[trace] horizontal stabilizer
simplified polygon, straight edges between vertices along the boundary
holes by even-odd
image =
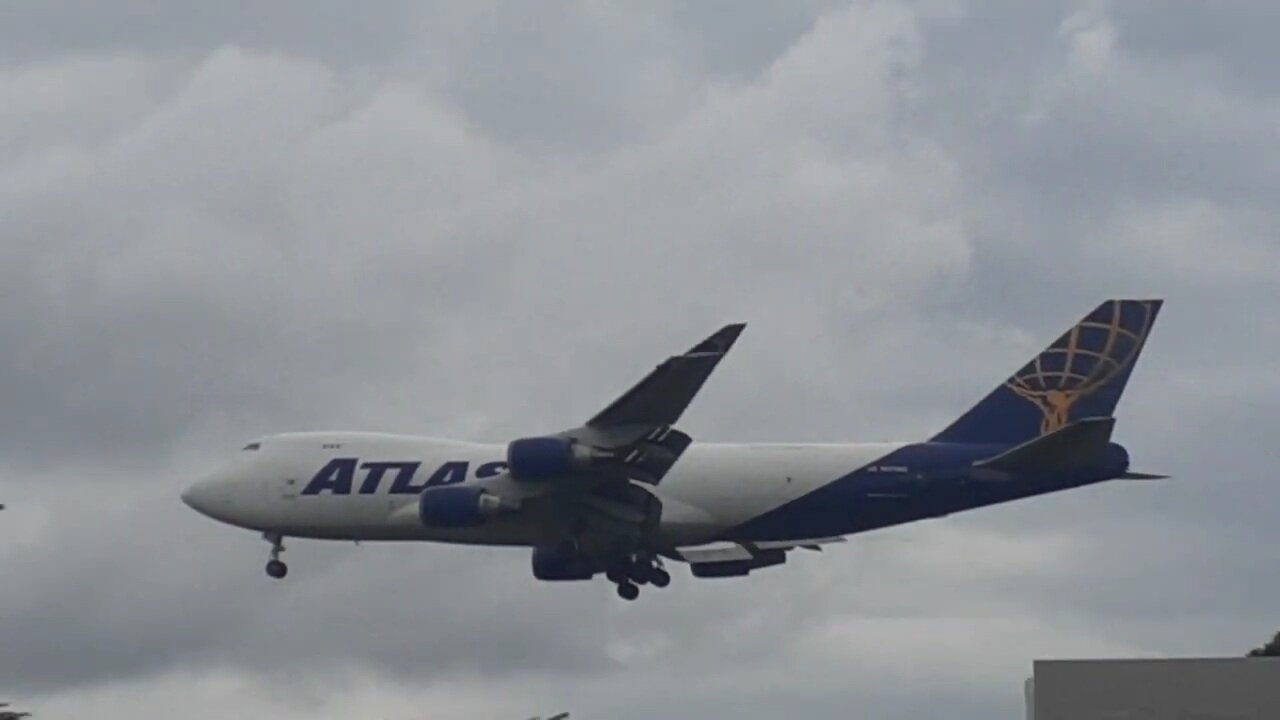
[[[1096,466],[1104,461],[1115,421],[1115,417],[1097,417],[1078,420],[1050,433],[1024,443],[994,457],[974,463],[976,469],[1006,473],[1014,475],[1075,468]]]
[[[1162,474],[1158,474],[1139,472],[1129,471],[1121,475],[1118,479],[1137,480],[1159,480],[1168,479],[1172,476]]]

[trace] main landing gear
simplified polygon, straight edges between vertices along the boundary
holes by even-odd
[[[272,544],[272,548],[269,561],[266,565],[266,572],[268,576],[275,579],[279,579],[283,578],[287,575],[288,569],[287,565],[278,558],[285,549],[282,536],[270,533],[265,533],[263,537]]]
[[[658,588],[663,588],[669,585],[671,579],[669,573],[662,567],[659,559],[651,555],[638,555],[619,562],[606,570],[606,577],[617,585],[617,594],[623,599],[630,601],[635,600],[639,594],[639,585],[650,584]]]

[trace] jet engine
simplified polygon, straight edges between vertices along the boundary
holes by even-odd
[[[560,546],[545,546],[535,547],[532,554],[532,570],[536,579],[547,581],[589,580],[604,568],[578,553],[571,545]]]
[[[520,481],[542,481],[554,479],[588,468],[597,460],[605,456],[601,451],[565,438],[553,437],[534,437],[515,440],[508,444],[507,455],[508,470],[513,478]]]
[[[423,491],[419,498],[419,516],[424,525],[435,527],[468,527],[482,524],[495,515],[505,511],[517,509],[518,505],[512,501],[498,496],[478,487],[455,486],[429,488]]]

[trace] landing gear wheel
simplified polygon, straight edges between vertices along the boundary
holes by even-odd
[[[617,585],[617,592],[620,597],[625,600],[632,601],[639,597],[639,589],[636,585],[629,582],[625,582]]]
[[[282,535],[271,533],[264,533],[263,538],[271,543],[272,547],[270,555],[270,559],[266,566],[266,573],[271,577],[277,579],[283,578],[287,575],[288,569],[285,563],[279,559],[280,555],[285,549]]]
[[[288,570],[287,566],[283,561],[273,559],[267,563],[266,568],[267,575],[273,578],[278,579],[284,578],[287,574]]]
[[[668,586],[671,580],[671,578],[668,572],[661,568],[653,568],[649,580],[651,584],[658,588],[664,588]]]
[[[652,582],[654,572],[656,568],[646,562],[641,562],[637,561],[631,565],[628,573],[632,581],[639,585],[643,585]]]

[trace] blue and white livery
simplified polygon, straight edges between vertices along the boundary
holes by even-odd
[[[738,576],[786,561],[788,551],[842,541],[847,535],[1115,479],[1149,479],[1162,477],[1130,471],[1128,453],[1111,439],[1116,405],[1162,305],[1160,300],[1110,300],[1102,304],[953,423],[926,441],[865,444],[697,444],[674,424],[745,327],[727,325],[685,353],[668,358],[640,382],[580,427],[518,439],[502,445],[379,433],[315,432],[275,435],[247,444],[231,464],[183,492],[182,501],[210,518],[262,533],[273,546],[266,573],[278,579],[288,572],[280,557],[285,536],[353,541],[406,540],[530,547],[533,575],[542,580],[587,580],[603,572],[626,600],[637,597],[640,585],[665,586],[671,581],[664,561],[688,562],[695,577]]]

